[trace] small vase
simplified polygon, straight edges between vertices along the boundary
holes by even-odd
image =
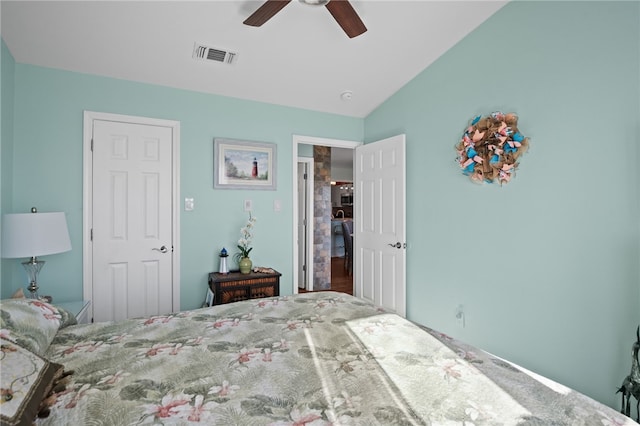
[[[252,262],[250,258],[248,257],[244,257],[240,259],[239,264],[239,268],[241,273],[244,274],[248,274],[251,272],[252,266]]]

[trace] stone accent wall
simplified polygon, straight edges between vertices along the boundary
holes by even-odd
[[[322,146],[314,146],[314,233],[313,240],[314,244],[313,255],[314,269],[313,286],[314,290],[327,290],[331,288],[331,214],[332,210],[331,197],[331,148]]]

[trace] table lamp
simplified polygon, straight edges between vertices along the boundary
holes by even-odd
[[[4,214],[2,222],[1,246],[3,258],[19,258],[26,257],[30,259],[22,263],[28,275],[29,283],[28,289],[30,293],[29,297],[39,299],[37,277],[45,262],[36,258],[41,256],[60,253],[72,250],[64,211],[63,212],[37,213],[35,206],[30,213]]]

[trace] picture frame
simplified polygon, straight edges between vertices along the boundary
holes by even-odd
[[[221,189],[277,190],[276,182],[277,145],[273,143],[258,142],[220,138],[214,138],[214,188]]]
[[[211,289],[207,289],[207,293],[205,298],[205,302],[203,303],[203,307],[209,307],[213,306],[214,298],[214,294],[212,290]]]

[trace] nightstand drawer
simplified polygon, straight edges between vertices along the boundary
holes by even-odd
[[[208,281],[210,289],[214,294],[214,299],[213,304],[216,305],[250,299],[279,296],[279,281],[281,274],[275,270],[274,273],[256,273],[242,274],[238,272],[231,272],[227,274],[214,273],[210,273]]]

